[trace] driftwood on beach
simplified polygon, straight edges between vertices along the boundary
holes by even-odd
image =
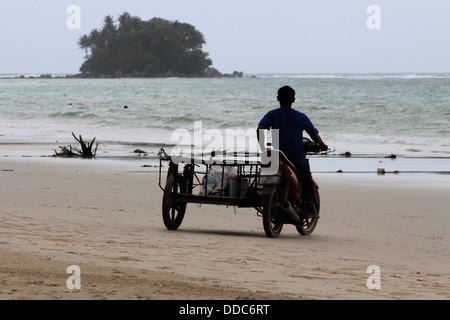
[[[96,139],[95,137],[91,142],[85,142],[80,134],[78,139],[72,131],[72,135],[79,144],[81,148],[81,151],[78,147],[73,148],[72,145],[64,146],[60,146],[60,152],[55,151],[55,156],[71,157],[78,156],[85,158],[90,158],[95,157],[98,147],[98,141],[94,148],[94,143]]]

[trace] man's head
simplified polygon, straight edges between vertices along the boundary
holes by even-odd
[[[277,99],[280,103],[280,105],[284,106],[287,105],[291,105],[295,100],[295,91],[289,86],[283,86],[278,90],[278,94]]]

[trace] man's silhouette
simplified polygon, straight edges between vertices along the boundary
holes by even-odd
[[[308,160],[306,158],[303,146],[303,131],[306,131],[314,142],[318,143],[321,150],[327,150],[328,146],[324,143],[319,135],[318,131],[307,116],[303,113],[291,108],[295,100],[295,90],[288,86],[284,86],[279,89],[277,99],[280,104],[280,108],[269,111],[261,120],[258,125],[258,138],[262,151],[265,151],[265,146],[262,139],[259,135],[260,129],[278,129],[279,133],[279,149],[283,152],[296,168],[300,176],[300,179],[303,185],[303,191],[302,193],[305,206],[304,218],[318,218],[318,214],[313,204],[314,184],[312,177]]]

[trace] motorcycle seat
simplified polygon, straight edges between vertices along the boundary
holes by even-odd
[[[273,152],[277,152],[279,154],[279,158],[289,166],[294,172],[298,177],[299,175],[299,173],[295,166],[287,157],[281,150],[276,150],[274,149],[270,151]]]

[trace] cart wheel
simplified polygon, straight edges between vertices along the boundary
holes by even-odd
[[[265,197],[263,205],[263,224],[265,233],[267,237],[271,238],[275,238],[279,236],[283,227],[283,222],[284,216],[280,204],[278,193],[278,188],[273,188],[273,189],[269,196]]]
[[[184,179],[182,175],[178,175],[178,182],[176,187],[174,184],[174,175],[170,174],[167,179],[163,197],[162,206],[162,214],[164,223],[167,229],[172,230],[176,230],[181,224],[183,220],[185,213],[187,203],[176,203],[176,194],[180,192],[186,192],[186,187],[184,183]]]
[[[302,219],[302,225],[300,225],[296,226],[297,231],[302,235],[310,235],[314,230],[317,224],[318,220],[318,218],[311,218],[307,219]],[[320,211],[320,199],[319,192],[317,187],[315,187],[314,192],[314,198],[313,200],[318,214]]]

